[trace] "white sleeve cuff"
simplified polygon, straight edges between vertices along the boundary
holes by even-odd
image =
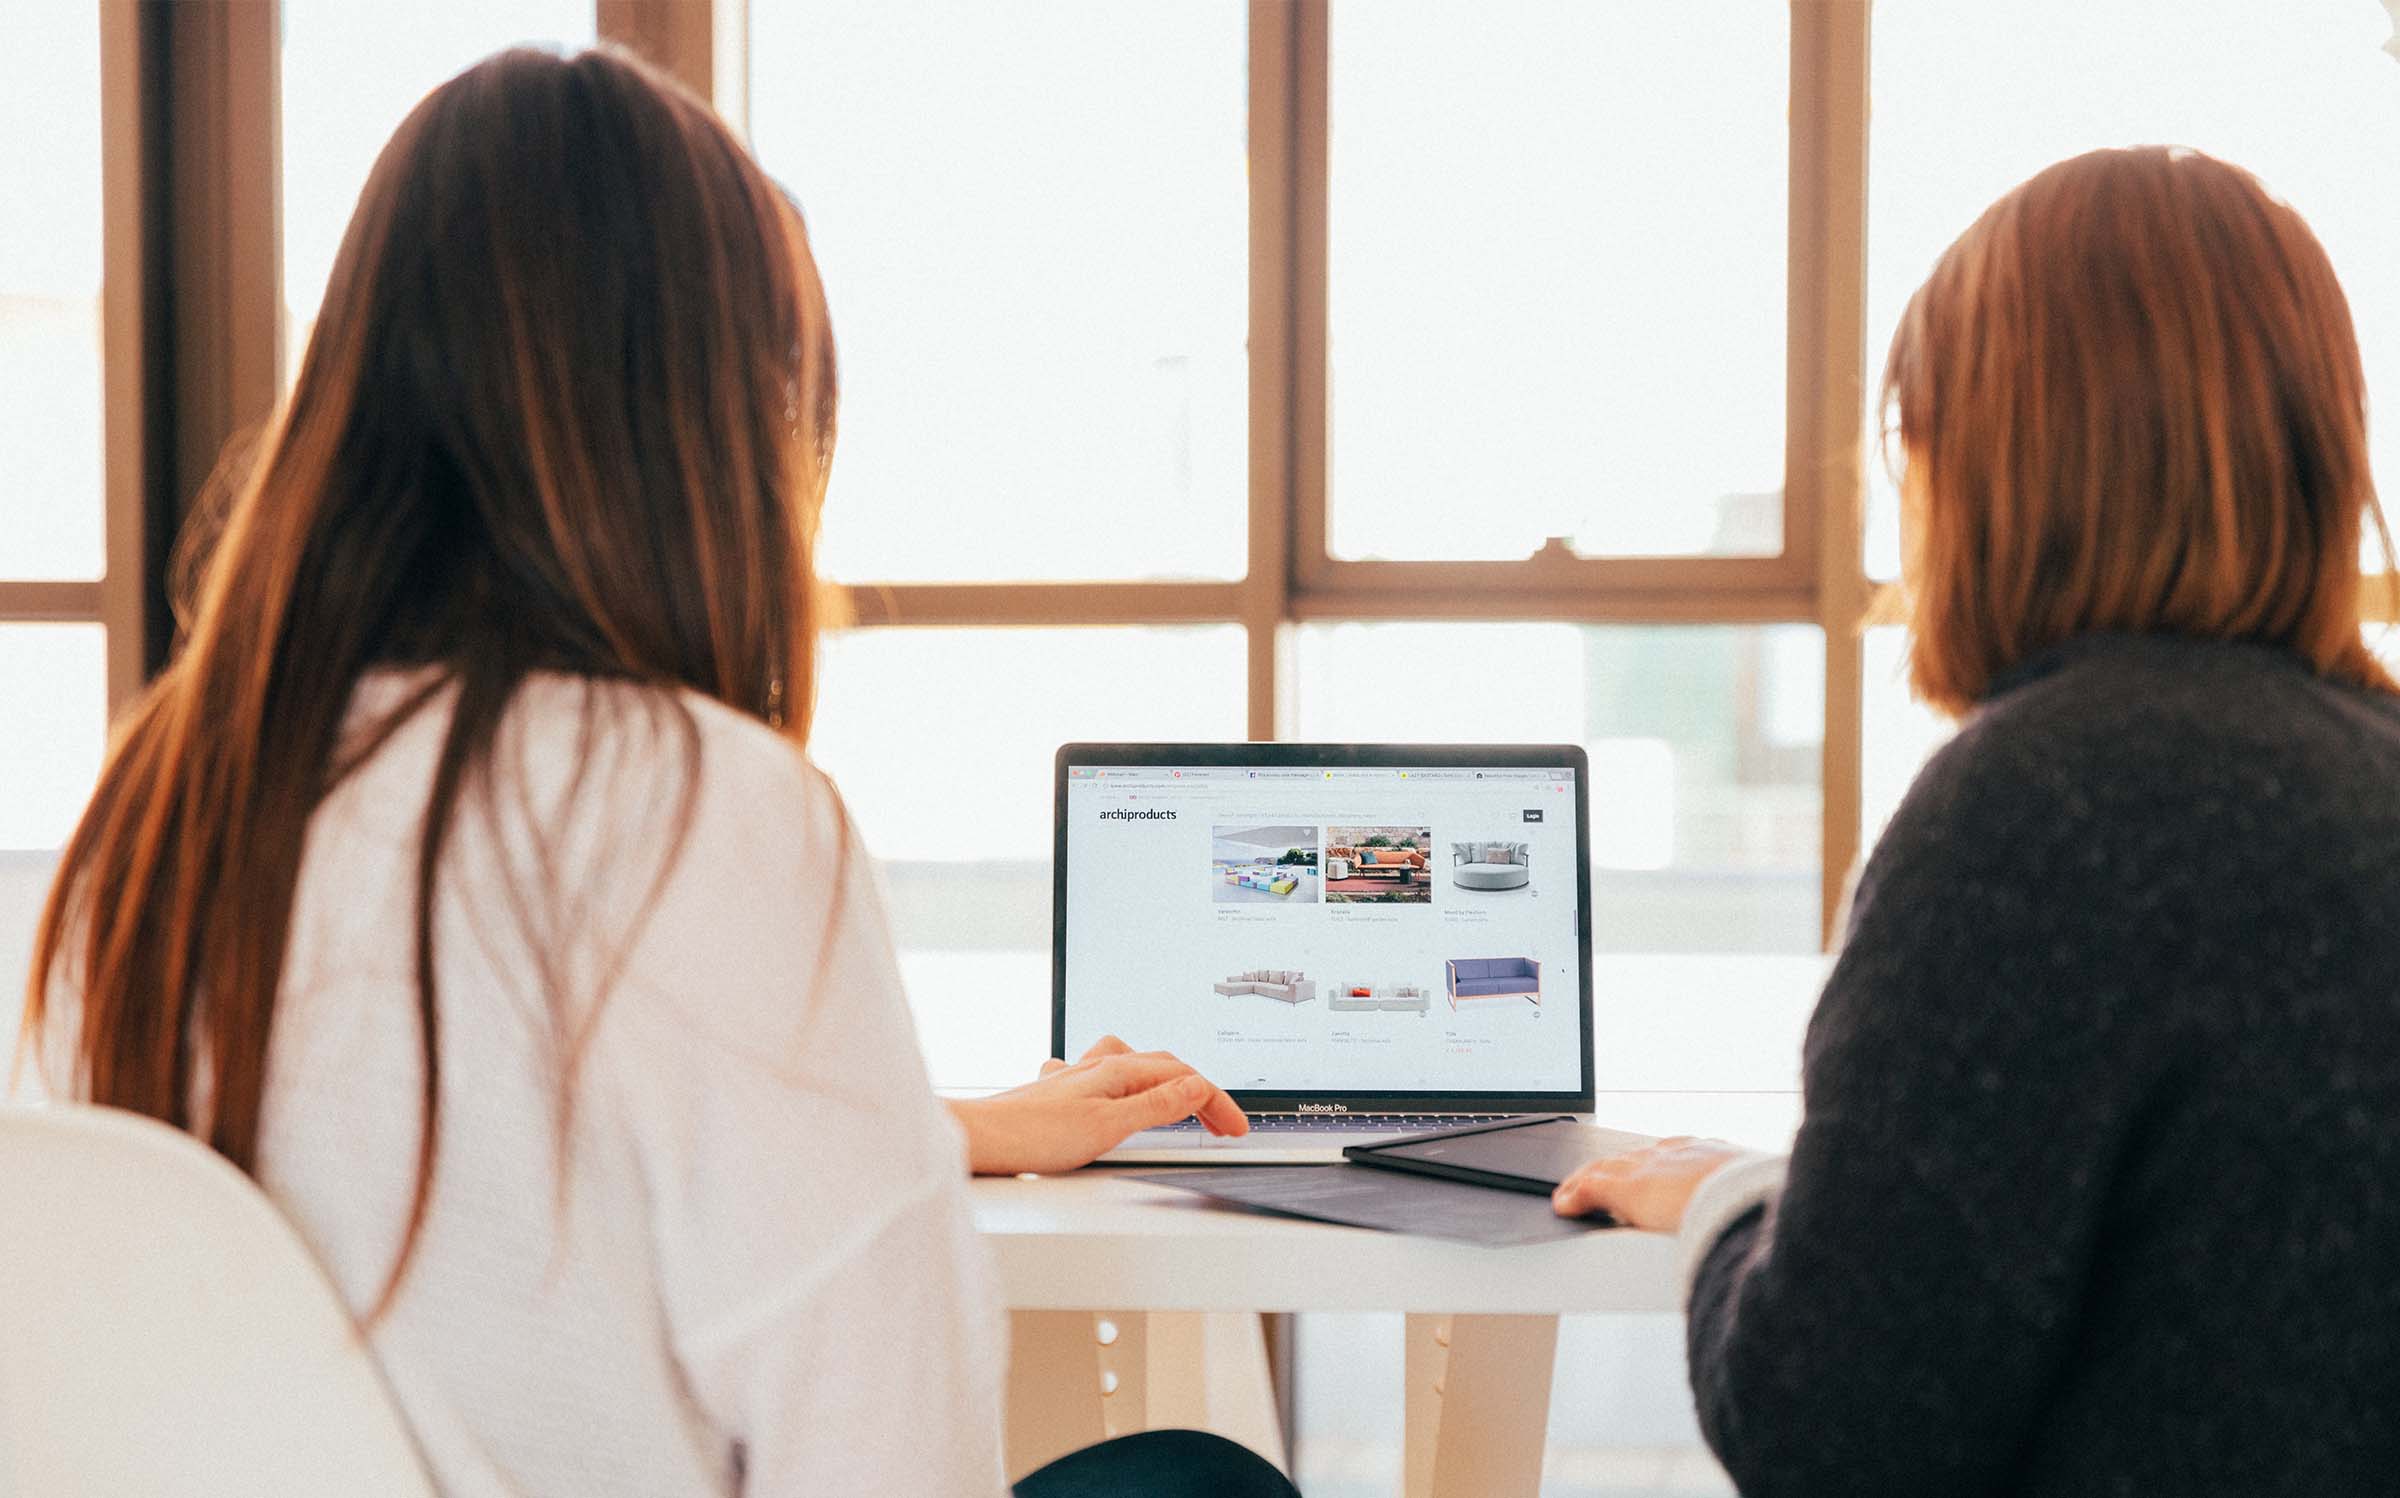
[[[1679,1233],[1680,1282],[1683,1298],[1688,1306],[1700,1268],[1724,1232],[1738,1219],[1779,1192],[1783,1184],[1788,1161],[1786,1156],[1748,1153],[1732,1158],[1704,1178],[1687,1205]]]

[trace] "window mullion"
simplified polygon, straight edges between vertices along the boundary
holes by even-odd
[[[596,31],[601,40],[626,47],[669,73],[702,98],[714,101],[722,81],[716,77],[717,31],[713,0],[597,0]],[[725,89],[732,98],[746,99],[746,88]]]
[[[1294,583],[1323,549],[1323,428],[1326,0],[1253,0],[1250,12],[1249,538],[1241,618],[1247,630],[1247,733],[1254,739],[1273,739],[1287,726],[1281,717],[1294,685],[1284,678],[1283,628],[1292,617]]]
[[[1826,697],[1822,754],[1821,915],[1828,943],[1849,871],[1858,851],[1863,753],[1863,657],[1860,631],[1869,590],[1863,584],[1859,505],[1862,494],[1860,423],[1864,405],[1864,302],[1869,0],[1793,0],[1791,14],[1790,357],[1788,363],[1787,536],[1806,536],[1814,543],[1814,582],[1826,653]]]

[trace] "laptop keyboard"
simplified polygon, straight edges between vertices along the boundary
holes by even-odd
[[[1249,1115],[1253,1133],[1296,1132],[1424,1132],[1459,1127],[1501,1116],[1490,1114],[1372,1113],[1295,1115],[1262,1113]],[[1200,1132],[1204,1128],[1195,1117],[1163,1127],[1168,1131]]]

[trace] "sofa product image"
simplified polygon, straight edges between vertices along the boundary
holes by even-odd
[[[1396,882],[1406,883],[1427,866],[1425,855],[1419,850],[1396,848],[1352,848],[1343,844],[1327,848],[1327,878],[1337,880],[1358,877],[1387,878]]]
[[[1530,853],[1528,844],[1521,842],[1452,842],[1453,883],[1462,888],[1482,890],[1504,890],[1525,888],[1530,882]]]
[[[1529,958],[1451,959],[1445,963],[1447,992],[1453,1009],[1488,1000],[1524,999],[1538,1005],[1540,1001],[1538,962]]]
[[[1294,1005],[1316,998],[1316,984],[1299,972],[1287,970],[1250,970],[1213,985],[1215,993],[1228,996],[1261,995]]]
[[[1244,869],[1227,870],[1224,880],[1226,884],[1261,890],[1280,895],[1289,895],[1298,884],[1297,872],[1290,867],[1270,865]]]
[[[1430,996],[1424,988],[1412,985],[1336,985],[1327,989],[1328,1010],[1338,1012],[1393,1011],[1412,1011],[1422,1016],[1430,1009]]]

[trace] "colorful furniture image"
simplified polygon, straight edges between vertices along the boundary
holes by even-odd
[[[1328,1010],[1335,1012],[1397,1011],[1426,1014],[1430,1007],[1430,995],[1424,988],[1413,985],[1349,985],[1335,984],[1327,990]]]
[[[1530,882],[1530,845],[1523,842],[1452,842],[1452,883],[1460,888],[1493,891],[1525,888]]]
[[[1274,903],[1297,894],[1302,902],[1313,903],[1317,897],[1317,871],[1316,828],[1280,825],[1261,827],[1216,827],[1212,837],[1212,865],[1216,882],[1213,899],[1220,904]]]
[[[1250,970],[1213,985],[1215,993],[1228,996],[1262,995],[1294,1006],[1316,998],[1316,985],[1299,972],[1288,970]]]
[[[1452,959],[1445,963],[1446,986],[1452,1009],[1456,1010],[1489,1001],[1521,999],[1540,1004],[1539,967],[1535,959],[1516,957],[1474,959]]]
[[[1242,887],[1261,890],[1278,895],[1288,895],[1297,887],[1298,879],[1296,872],[1290,869],[1270,866],[1262,866],[1230,871],[1225,882]]]

